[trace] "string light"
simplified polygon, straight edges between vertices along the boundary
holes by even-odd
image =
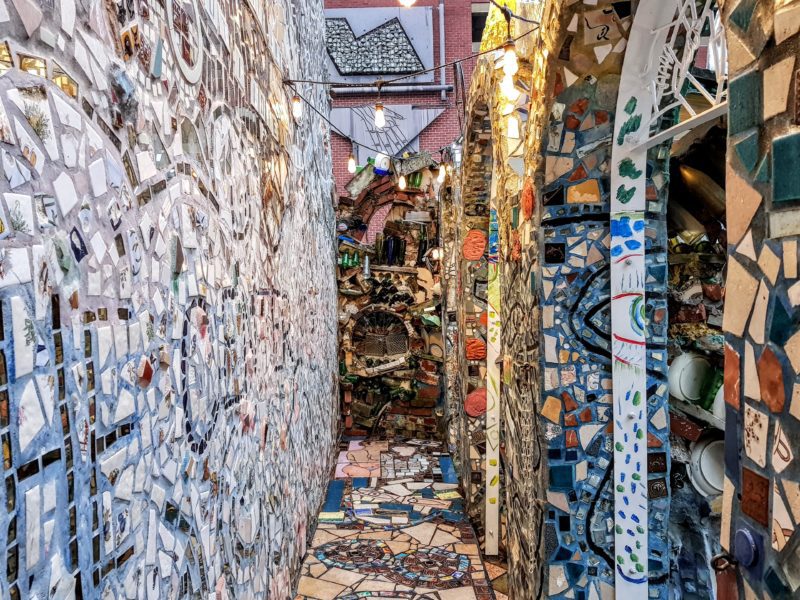
[[[401,191],[406,189],[407,185],[406,177],[404,175],[400,175],[398,182],[398,187]]]
[[[386,124],[384,108],[383,104],[379,102],[375,107],[374,124],[376,128],[380,129],[384,128]]]
[[[520,95],[520,91],[516,89],[515,82],[513,76],[505,75],[501,81],[500,85],[500,89],[504,96],[510,100],[511,102],[515,102]]]
[[[292,113],[295,120],[298,121],[302,118],[303,112],[302,100],[299,95],[295,94],[292,100]]]
[[[351,152],[349,156],[347,165],[347,169],[350,174],[354,174],[356,171],[356,160],[354,154]]]
[[[512,77],[517,73],[519,69],[515,43],[513,39],[510,37],[503,47],[504,54],[503,63],[503,70],[506,75]]]

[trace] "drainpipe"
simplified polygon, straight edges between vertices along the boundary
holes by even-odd
[[[380,89],[382,95],[388,96],[394,93],[436,92],[442,91],[443,97],[449,91],[453,90],[453,85],[407,85],[403,86],[385,86]],[[378,88],[374,86],[352,87],[340,87],[332,86],[331,92],[336,95],[374,94],[378,92]]]
[[[440,65],[445,65],[446,60],[445,39],[445,25],[444,0],[440,0],[439,5],[439,27],[440,49]],[[442,88],[441,93],[441,100],[446,102],[447,92],[444,88],[446,85],[446,70],[444,66],[440,67],[440,80]]]

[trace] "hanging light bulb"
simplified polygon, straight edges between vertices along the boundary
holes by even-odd
[[[441,184],[445,181],[446,173],[446,169],[444,164],[440,164],[438,171],[437,181]]]
[[[404,175],[400,175],[398,182],[398,187],[401,191],[406,189],[407,185],[406,177]]]
[[[500,85],[500,89],[504,96],[510,100],[511,102],[515,102],[520,95],[520,91],[516,88],[513,76],[506,74],[501,81]]]
[[[384,107],[382,103],[377,103],[375,107],[374,123],[376,128],[381,129],[386,126]]]
[[[355,157],[352,152],[351,152],[348,159],[347,169],[350,174],[354,174],[356,171],[356,161]]]
[[[298,96],[300,95],[295,94],[292,100],[292,112],[293,116],[296,121],[301,120],[303,113],[302,99]]]
[[[400,4],[405,7],[407,8],[413,6],[416,2],[416,0],[399,0]]]
[[[518,71],[518,61],[514,39],[509,38],[503,47],[504,53],[503,64],[503,68],[505,75],[513,77]]]

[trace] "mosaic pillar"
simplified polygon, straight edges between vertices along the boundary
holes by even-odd
[[[487,403],[486,426],[486,517],[485,528],[486,532],[485,553],[493,556],[498,553],[500,533],[500,457],[501,375],[499,362],[501,355],[501,321],[500,317],[501,297],[500,267],[499,260],[499,239],[497,209],[497,182],[493,177],[492,184],[492,199],[490,203],[489,229],[488,268],[489,278],[487,316]]]
[[[727,188],[728,278],[724,316],[726,429],[725,434],[725,484],[721,543],[738,561],[738,575],[745,597],[790,598],[800,594],[800,558],[797,527],[800,523],[800,472],[795,462],[800,434],[800,335],[798,324],[798,260],[800,181],[800,98],[798,90],[800,3],[789,1],[758,3],[728,0],[723,7],[729,53],[730,97],[728,123]]]
[[[631,162],[634,182],[625,182],[625,194],[620,191],[617,149],[636,128],[638,105],[625,96],[627,62],[631,56],[637,18],[628,4],[601,3],[596,6],[576,5],[560,13],[550,58],[549,121],[542,145],[541,183],[536,188],[542,204],[540,228],[543,241],[540,290],[541,294],[544,373],[540,416],[546,440],[549,478],[545,532],[549,597],[575,596],[665,597],[668,560],[666,529],[667,500],[666,467],[648,479],[649,452],[667,452],[665,323],[657,323],[651,315],[665,310],[666,258],[664,165],[644,151]],[[650,577],[658,582],[647,590]]]
[[[657,78],[661,64],[656,60],[665,44],[668,31],[663,25],[670,22],[676,11],[676,2],[666,1],[641,5],[635,14],[628,40],[628,48],[621,75],[612,145],[611,176],[611,316],[614,434],[615,592],[622,597],[644,597],[648,595],[649,557],[649,514],[651,510],[668,512],[668,500],[648,497],[651,486],[648,470],[648,433],[659,428],[650,425],[650,406],[664,411],[664,396],[649,398],[647,368],[664,373],[667,358],[663,352],[660,360],[648,355],[648,322],[646,296],[664,291],[655,277],[648,277],[645,254],[647,148],[642,142],[646,140],[654,108],[651,87]],[[662,433],[660,437],[666,444],[666,436]]]

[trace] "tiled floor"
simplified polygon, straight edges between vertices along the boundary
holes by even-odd
[[[494,597],[473,529],[464,514],[455,471],[451,460],[439,442],[408,440],[390,441],[349,442],[339,456],[335,479],[331,482],[315,536],[303,566],[297,599],[331,600],[335,598],[353,600],[376,598],[420,600],[490,600]]]

